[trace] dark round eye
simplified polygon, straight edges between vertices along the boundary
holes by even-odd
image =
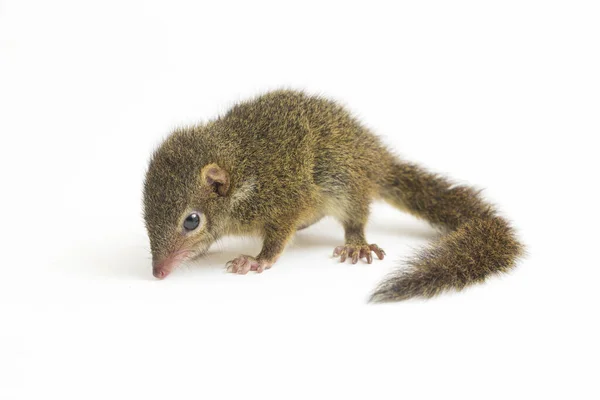
[[[200,217],[197,213],[193,213],[186,217],[183,224],[185,230],[190,231],[194,230],[195,229],[199,226],[200,222]]]

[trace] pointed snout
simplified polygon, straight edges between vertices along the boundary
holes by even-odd
[[[165,258],[160,260],[153,260],[153,276],[159,279],[163,279],[167,276],[182,262],[188,257],[189,252],[179,252],[172,254]]]

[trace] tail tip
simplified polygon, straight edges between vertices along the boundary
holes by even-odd
[[[384,303],[397,302],[409,299],[409,298],[413,297],[405,293],[400,292],[396,290],[392,290],[391,288],[377,288],[369,297],[368,302],[377,304],[378,303]]]

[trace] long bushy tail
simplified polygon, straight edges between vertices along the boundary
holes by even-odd
[[[426,171],[415,165],[407,163],[395,162],[386,176],[382,177],[381,192],[384,199],[393,205],[448,231],[449,232],[423,249],[409,261],[406,267],[392,274],[377,287],[371,297],[373,302],[398,301],[414,297],[431,297],[443,291],[452,289],[459,290],[474,283],[483,282],[489,275],[509,271],[523,253],[524,249],[508,222],[497,214],[493,207],[481,199],[478,191],[468,187],[456,185],[444,178]]]

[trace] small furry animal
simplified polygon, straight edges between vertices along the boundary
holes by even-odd
[[[205,124],[175,130],[155,151],[150,161],[144,186],[144,216],[150,240],[154,276],[163,279],[181,262],[202,256],[212,243],[226,235],[259,235],[263,240],[262,251],[256,256],[241,255],[228,263],[228,270],[234,273],[263,272],[274,264],[295,232],[316,222],[325,216],[334,216],[345,229],[345,244],[335,248],[334,255],[357,264],[360,258],[371,264],[374,254],[382,260],[386,252],[367,241],[364,232],[372,200],[379,199],[445,230],[446,234],[422,250],[402,269],[388,277],[372,293],[370,300],[379,302],[404,300],[413,297],[428,298],[448,289],[460,290],[471,284],[484,281],[487,276],[510,270],[523,252],[523,248],[510,225],[471,188],[459,185],[394,156],[371,132],[339,105],[332,101],[296,91],[277,90],[234,106],[225,115]]]

